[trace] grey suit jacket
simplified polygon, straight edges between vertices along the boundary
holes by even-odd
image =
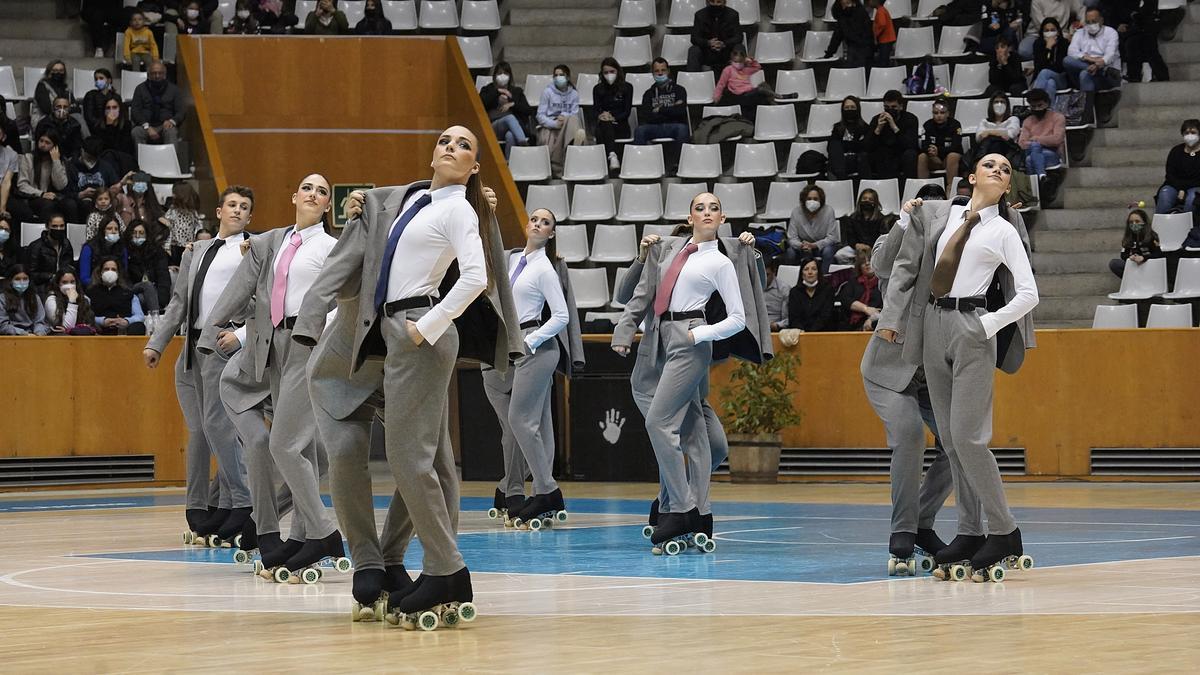
[[[359,301],[357,295],[337,297],[338,311],[334,319],[325,329],[309,360],[307,373],[312,402],[330,414],[335,419],[344,419],[354,413],[371,395],[382,387],[383,377],[383,363],[377,360],[369,361],[358,368],[353,367],[352,355],[358,318]]]
[[[860,373],[864,379],[895,392],[903,392],[910,384],[918,367],[903,357],[903,344],[892,343],[872,335],[868,340],[860,365]],[[896,222],[889,231],[877,239],[872,250],[871,265],[879,280],[881,291],[886,299],[888,283],[892,274],[892,269],[904,237],[904,230]],[[909,307],[903,307],[898,320],[899,325],[907,325]]]
[[[951,201],[926,201],[914,209],[889,278],[887,293],[877,329],[889,329],[897,332],[897,342],[902,345],[903,358],[911,364],[922,364],[924,313],[928,308],[937,242],[946,227]],[[1025,349],[1035,347],[1032,315],[1026,316],[997,333],[997,367],[1009,373],[1015,373],[1023,362]],[[1015,295],[1015,287],[1011,274],[1003,268],[998,274],[1005,303]],[[1009,215],[1029,253],[1028,234],[1018,213],[1010,208]]]
[[[183,253],[178,273],[169,303],[154,332],[147,341],[146,347],[161,354],[174,336],[178,334],[181,327],[187,320],[192,287],[204,253],[215,239],[195,241],[189,250]],[[184,356],[191,347],[190,326],[185,334]]]
[[[364,342],[377,317],[377,309],[374,305],[375,286],[380,272],[390,226],[399,215],[407,196],[411,191],[430,187],[428,181],[420,181],[405,186],[376,188],[366,192],[362,216],[348,224],[302,304],[292,335],[299,342],[315,346],[324,329],[327,311],[336,298],[358,296],[351,352],[351,369],[358,369],[365,359]],[[459,328],[460,346],[459,357],[487,362],[503,372],[507,369],[509,360],[525,353],[509,285],[489,280],[489,288],[454,322]],[[493,214],[486,226],[491,228],[492,249],[485,251],[492,270],[506,270],[498,225]],[[447,274],[442,290],[443,294],[455,275]]]
[[[732,355],[758,364],[773,357],[773,347],[759,270],[759,262],[753,249],[743,245],[735,238],[722,238],[719,243],[723,251],[734,263],[746,318],[746,327],[736,335],[713,343],[713,361],[718,362]],[[650,249],[638,280],[636,288],[614,330],[612,344],[630,346],[640,324],[644,322],[645,328],[638,350],[648,352],[651,364],[657,364],[659,344],[657,337],[659,317],[654,315],[652,310],[655,294],[669,264],[688,241],[687,237],[666,237]],[[725,315],[725,308],[718,295],[714,294],[705,310],[709,324],[722,320]],[[632,267],[626,278],[635,272]]]
[[[220,394],[223,402],[236,413],[245,412],[264,401],[270,394],[270,382],[264,378],[260,378],[255,375],[254,358],[250,350],[244,347],[232,356],[222,373],[221,380]],[[256,337],[253,300],[247,313],[249,319],[245,322],[246,336],[246,345],[255,345]]]

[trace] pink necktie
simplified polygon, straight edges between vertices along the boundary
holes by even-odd
[[[672,262],[667,271],[657,291],[654,306],[655,316],[663,315],[668,309],[674,286],[683,267],[688,257],[699,248],[695,243],[688,243]]]
[[[292,232],[290,239],[290,243],[288,247],[283,253],[275,269],[270,305],[272,326],[279,326],[285,317],[285,302],[287,287],[287,282],[290,265],[303,241],[302,235],[298,232]]]

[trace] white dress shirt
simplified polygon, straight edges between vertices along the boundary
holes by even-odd
[[[1113,27],[1103,26],[1099,34],[1095,36],[1090,35],[1085,28],[1076,31],[1068,48],[1067,56],[1072,58],[1081,59],[1085,56],[1098,56],[1103,59],[1105,67],[1111,67],[1120,70],[1121,66],[1119,51],[1119,34]]]
[[[65,308],[62,321],[60,325],[51,327],[60,327],[68,330],[77,326],[78,304],[70,301]],[[46,297],[45,308],[47,323],[51,323],[51,317],[56,313],[57,307],[57,300],[55,294],[51,293]]]
[[[731,260],[718,249],[718,240],[698,243],[698,250],[690,255],[681,269],[673,289],[668,309],[672,312],[684,312],[703,309],[714,291],[719,293],[725,305],[727,314],[725,319],[715,324],[695,327],[692,332],[695,343],[718,340],[731,337],[745,328],[746,320],[737,275]],[[669,266],[671,261],[663,261]]]
[[[518,252],[511,254],[508,261],[508,273],[509,278],[518,266],[522,256],[526,256],[526,265],[512,286],[512,293],[520,323],[531,321],[540,321],[544,305],[549,304],[551,317],[536,330],[527,335],[524,340],[531,353],[547,340],[555,336],[568,325],[569,314],[560,279],[543,248],[530,253]]]
[[[388,302],[419,296],[436,296],[449,265],[457,259],[459,268],[459,278],[449,292],[430,311],[415,322],[418,331],[427,342],[435,343],[451,324],[488,286],[486,263],[477,214],[465,197],[465,186],[454,185],[432,190],[416,190],[406,200],[390,230],[396,226],[406,210],[423,194],[430,194],[432,201],[409,222],[399,240],[390,271],[386,298]]]
[[[981,319],[986,335],[990,338],[1002,328],[1026,315],[1038,304],[1039,297],[1029,259],[1016,228],[999,214],[998,204],[979,210],[980,222],[972,229],[963,251],[949,296],[958,298],[985,295],[997,268],[1003,264],[1013,274],[1016,294],[1006,305],[994,312],[983,315]],[[936,245],[935,265],[953,234],[963,226],[968,205],[955,205],[950,208],[947,224]]]
[[[200,306],[196,314],[196,320],[192,327],[200,330],[208,325],[208,317],[240,264],[242,257],[240,246],[244,238],[244,234],[240,232],[223,239],[225,243],[219,248],[205,274],[200,295]],[[201,256],[208,254],[207,247]]]
[[[330,252],[337,243],[337,239],[326,233],[322,225],[319,223],[298,231],[303,239],[292,260],[288,270],[286,293],[284,305],[284,316],[289,317],[297,315],[306,294],[323,268],[324,263]],[[294,225],[289,227],[276,254],[271,262],[271,269],[276,270],[283,255],[290,246],[292,234],[296,230]]]

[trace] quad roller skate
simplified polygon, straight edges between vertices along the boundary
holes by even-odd
[[[438,576],[422,575],[398,601],[389,600],[388,623],[394,626],[398,625],[406,630],[434,631],[441,625],[452,627],[475,620],[477,612],[473,599],[469,570],[465,567],[451,576]]]
[[[279,580],[276,576],[279,570],[283,569],[283,577],[281,583],[287,581],[285,562],[301,549],[305,542],[301,540],[293,540],[281,541],[279,533],[269,533],[259,536],[260,559],[255,564],[255,573],[267,580]]]
[[[248,564],[253,560],[255,552],[259,549],[259,545],[256,526],[252,518],[247,518],[243,525],[240,533],[234,536],[233,540],[233,544],[237,549],[234,553],[234,562],[240,565],[244,564]]]
[[[336,530],[327,537],[320,539],[307,539],[299,550],[290,557],[283,566],[276,568],[273,576],[277,582],[282,583],[313,585],[323,577],[322,562],[331,561],[334,569],[341,573],[348,573],[352,568],[352,562],[345,555],[343,543],[340,532]]]
[[[492,520],[499,520],[505,516],[505,497],[502,491],[498,487],[495,492],[493,505],[487,512],[488,518]]]
[[[526,529],[535,531],[550,527],[556,522],[562,523],[568,520],[568,516],[560,489],[555,489],[552,493],[541,495],[536,495],[528,501],[513,520],[513,527],[524,530]]]
[[[983,545],[985,541],[985,536],[965,535],[960,534],[955,537],[952,542],[940,550],[934,557],[935,567],[932,575],[939,580],[947,580],[962,581],[971,575],[971,559]]]
[[[394,601],[398,602],[412,587],[413,583],[403,564],[388,566],[383,570],[355,570],[353,595],[355,599],[352,608],[352,622],[388,621],[396,625],[400,622],[399,614],[394,619],[388,617],[388,606]]]
[[[651,504],[647,525],[643,526],[642,531],[643,537],[647,539],[651,538],[658,523],[660,503],[659,499],[655,498]]]
[[[249,519],[252,511],[250,507],[232,509],[226,519],[214,534],[208,535],[205,542],[208,547],[217,548],[229,548],[233,546],[240,547],[236,540],[242,535],[244,525]]]
[[[199,541],[192,541],[193,544],[205,546],[213,546],[213,537],[224,523],[229,517],[232,511],[230,509],[216,508],[208,512],[208,516],[198,526],[194,533],[199,536]]]
[[[203,543],[203,538],[197,531],[208,518],[210,513],[209,509],[186,509],[185,516],[188,528],[183,534],[183,543],[186,545],[199,545]]]
[[[1033,557],[1024,554],[1019,528],[1006,535],[988,535],[984,544],[971,559],[971,579],[976,582],[1002,582],[1006,575],[1005,570],[1029,570],[1034,567]]]
[[[709,513],[700,516],[700,530],[693,535],[692,542],[700,552],[711,553],[715,551],[716,547],[715,541],[713,537],[713,515]]]
[[[944,546],[931,530],[923,530],[926,534],[923,539],[921,534],[915,534],[908,532],[896,532],[891,534],[889,541],[889,551],[890,555],[887,568],[889,576],[914,576],[919,572],[930,572],[934,566],[933,555]],[[935,550],[931,552],[920,545],[918,541],[925,541]],[[935,540],[941,545],[934,545]]]
[[[676,556],[692,545],[704,551],[710,543],[715,550],[715,547],[704,530],[701,517],[696,508],[686,513],[660,513],[658,525],[651,536],[652,554],[661,555]]]
[[[505,506],[502,515],[505,528],[515,527],[514,520],[516,516],[527,504],[531,500],[522,495],[507,496],[504,501]]]

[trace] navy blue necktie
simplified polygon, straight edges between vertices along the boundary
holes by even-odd
[[[400,238],[405,228],[421,209],[431,203],[431,194],[427,193],[418,198],[416,202],[405,211],[389,235],[384,253],[379,277],[377,283],[374,299],[376,308],[382,306],[386,301],[391,267],[394,255]]]

